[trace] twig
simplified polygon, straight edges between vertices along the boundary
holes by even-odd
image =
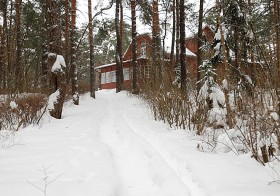
[[[111,8],[112,8],[114,2],[115,1],[111,0],[108,6],[104,8],[100,8],[102,9],[96,13],[92,18],[92,21],[99,15],[103,12],[110,9]],[[84,30],[82,35],[80,39],[79,38],[79,43],[77,45],[76,49],[77,51],[79,47],[88,28],[89,28],[89,22]]]

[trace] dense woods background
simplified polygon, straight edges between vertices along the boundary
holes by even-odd
[[[117,92],[128,90],[135,94],[139,94],[149,105],[156,120],[163,120],[172,127],[192,130],[203,138],[198,146],[198,150],[213,151],[223,145],[237,154],[250,152],[255,159],[262,163],[278,159],[280,144],[279,118],[280,112],[280,54],[279,31],[279,0],[213,0],[206,6],[203,0],[196,1],[197,6],[186,0],[148,0],[134,1],[109,0],[105,6],[92,6],[92,1],[88,0],[88,22],[78,27],[76,22],[77,4],[82,2],[74,0],[59,1],[53,0],[0,0],[0,90],[1,94],[0,117],[0,129],[16,130],[29,124],[38,122],[44,113],[49,112],[54,118],[61,118],[65,99],[72,99],[75,104],[79,105],[79,94],[89,91],[94,99],[98,85],[94,67],[111,62],[117,62]],[[138,67],[136,53],[136,37],[139,33],[137,28],[142,25],[149,25],[152,36],[152,60],[150,66],[151,76],[145,84],[139,85],[137,78]],[[199,64],[196,79],[190,76],[190,68],[186,59],[186,30],[198,38],[198,46],[197,58]],[[133,73],[133,86],[125,90],[123,84],[122,57],[129,43],[132,43],[133,53],[132,67]],[[202,29],[206,24],[216,33],[211,43],[206,41]],[[165,37],[167,31],[171,32],[170,52],[165,50]],[[115,10],[111,18],[101,16],[108,10]],[[164,61],[167,57],[171,65],[169,69],[164,68]],[[126,16],[123,10],[129,10],[131,16]]]

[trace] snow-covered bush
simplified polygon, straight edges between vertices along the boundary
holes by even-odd
[[[30,124],[36,123],[37,121],[40,117],[42,112],[42,108],[44,107],[46,103],[46,99],[45,95],[41,94],[21,94],[18,98],[14,100],[8,99],[7,100],[2,102],[0,106],[0,130],[10,130],[15,131],[19,129],[21,127],[25,127]]]

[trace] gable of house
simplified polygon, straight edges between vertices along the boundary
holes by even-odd
[[[149,58],[152,50],[151,48],[151,44],[152,40],[150,35],[148,34],[141,34],[143,35],[139,35],[136,37],[137,47],[137,57],[140,58]],[[124,61],[132,59],[132,45],[131,43],[124,54],[123,59]]]

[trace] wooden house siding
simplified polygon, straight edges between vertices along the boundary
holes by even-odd
[[[152,41],[150,34],[143,34],[138,36],[137,36],[136,40],[137,44],[138,68],[138,83],[141,85],[145,79],[149,79],[150,75],[150,71],[151,67],[149,59],[151,59],[152,49],[151,45]],[[198,63],[197,62],[197,56],[198,48],[197,35],[186,39],[186,48],[187,50],[186,55],[186,59],[188,74],[191,79],[196,82],[197,70]],[[111,74],[111,76],[115,73],[116,67],[116,63],[111,64],[98,66],[99,67],[95,68],[100,70],[101,74],[101,86],[102,89],[111,89],[116,87],[116,82],[112,79],[106,74]],[[130,88],[131,84],[132,72],[131,62],[132,56],[132,48],[131,43],[125,53],[123,57],[123,68],[129,76],[126,75],[124,82],[125,88]],[[214,34],[209,27],[204,27],[203,31],[205,35],[205,39],[210,42],[214,38]],[[167,60],[164,64],[165,70],[168,70],[168,72],[173,72],[168,75],[174,78],[173,73],[174,68],[170,67],[172,63]],[[104,77],[109,80],[104,81]]]

